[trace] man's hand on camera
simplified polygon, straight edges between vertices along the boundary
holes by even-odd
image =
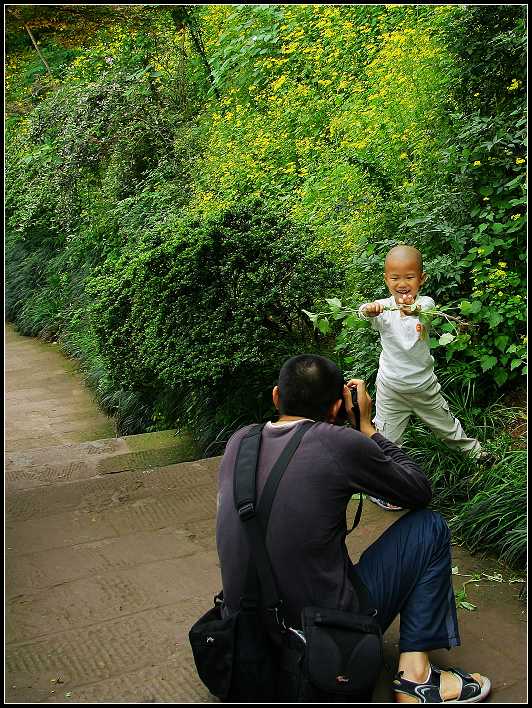
[[[349,419],[352,426],[356,428],[356,423],[353,411],[351,396],[349,389],[355,387],[357,390],[357,401],[360,412],[360,431],[370,437],[377,432],[372,423],[372,401],[367,392],[364,381],[359,379],[350,379],[344,389],[344,400]]]

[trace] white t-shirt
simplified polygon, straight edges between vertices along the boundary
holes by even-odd
[[[406,391],[416,389],[425,389],[436,380],[434,372],[434,359],[430,353],[427,338],[421,338],[419,318],[413,315],[401,316],[400,310],[386,311],[375,317],[366,316],[362,311],[367,303],[359,307],[359,314],[365,319],[371,320],[373,328],[379,330],[382,347],[377,378],[390,387],[398,391]],[[436,306],[433,299],[427,296],[418,296],[415,301],[422,310]],[[397,306],[392,296],[385,299],[375,301],[386,306]]]

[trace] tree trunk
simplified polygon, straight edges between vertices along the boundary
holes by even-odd
[[[25,29],[26,29],[35,48],[50,77],[53,78],[53,75],[51,71],[49,66],[40,50],[34,37],[28,25],[24,24]]]
[[[188,30],[195,48],[206,70],[208,78],[211,84],[213,90],[218,100],[220,100],[220,94],[215,84],[211,67],[207,58],[200,31],[193,16],[186,7],[180,5],[179,9],[175,9],[170,12],[177,31],[186,26]]]

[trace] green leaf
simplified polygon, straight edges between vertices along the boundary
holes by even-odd
[[[519,175],[519,176],[512,180],[506,183],[505,187],[513,187],[523,181],[523,175]]]
[[[512,371],[523,364],[522,360],[520,359],[513,359],[510,365],[510,370]]]
[[[337,298],[327,299],[326,297],[325,301],[329,304],[330,307],[334,309],[338,309],[342,308],[342,304],[341,301]]]
[[[499,313],[495,311],[490,311],[488,314],[486,319],[488,320],[490,328],[494,328],[504,320],[504,317]]]
[[[499,336],[495,338],[495,344],[499,350],[500,349],[503,353],[506,349],[506,346],[509,341],[509,337],[505,335],[499,335]]]
[[[331,331],[331,327],[329,321],[325,318],[324,318],[317,321],[317,326],[321,333],[325,335],[329,333]]]
[[[311,321],[311,322],[315,324],[318,317],[318,315],[302,309],[302,312],[306,315],[308,316]]]
[[[495,373],[494,374],[494,378],[497,384],[500,386],[504,384],[508,378],[508,373],[506,370],[502,369],[497,369]]]
[[[477,606],[469,602],[465,601],[460,601],[458,606],[468,611],[475,611],[477,608]]]
[[[344,329],[353,330],[371,327],[370,321],[361,319],[353,315],[350,315],[344,319],[343,324]]]
[[[485,355],[480,358],[481,367],[484,372],[494,367],[497,363],[497,358],[493,356],[489,355]]]
[[[455,339],[455,335],[452,334],[448,332],[444,334],[439,338],[439,344],[443,346],[444,346],[450,343]]]
[[[479,312],[481,310],[482,306],[482,302],[477,300],[474,300],[471,304],[471,306],[470,313],[474,314]]]

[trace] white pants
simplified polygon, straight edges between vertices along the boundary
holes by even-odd
[[[376,411],[374,420],[375,428],[385,437],[396,444],[400,444],[412,413],[417,415],[434,433],[437,437],[443,440],[450,448],[459,449],[476,457],[481,453],[481,447],[478,440],[466,436],[458,419],[453,416],[446,401],[440,393],[441,386],[437,380],[426,390],[400,393],[392,389],[377,378]]]

